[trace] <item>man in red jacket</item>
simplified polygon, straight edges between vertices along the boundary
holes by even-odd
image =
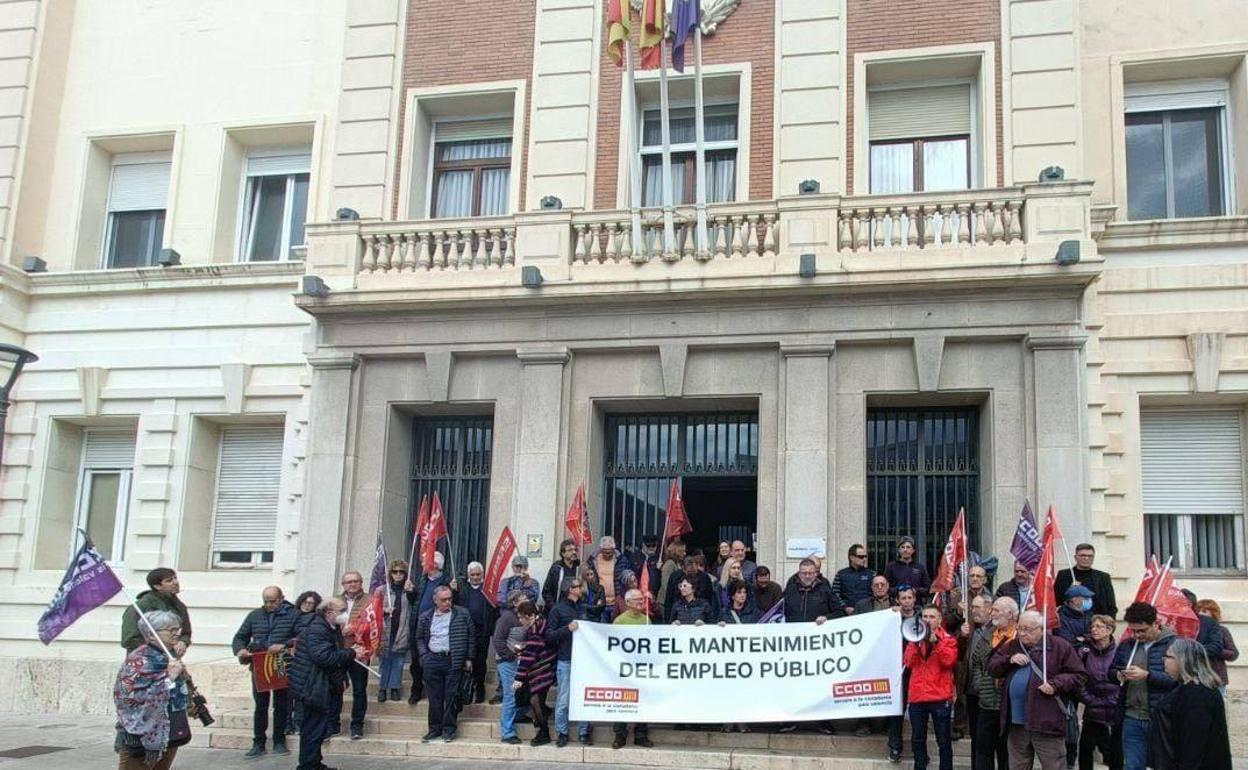
[[[915,770],[926,770],[929,759],[927,748],[927,725],[929,716],[933,722],[938,746],[940,770],[953,770],[951,721],[953,701],[955,696],[954,673],[958,657],[957,638],[943,631],[941,613],[937,608],[929,606],[922,610],[922,619],[928,627],[928,637],[922,641],[907,643],[902,664],[910,670],[909,693],[909,711],[912,728],[912,744]]]
[[[990,675],[1005,680],[1000,711],[1001,726],[1006,731],[1011,768],[1031,768],[1036,761],[1042,770],[1064,770],[1066,756],[1065,741],[1067,718],[1061,697],[1072,698],[1078,694],[1087,679],[1086,670],[1072,646],[1066,640],[1046,632],[1043,615],[1028,610],[1020,615],[1015,639],[997,647],[987,666]]]

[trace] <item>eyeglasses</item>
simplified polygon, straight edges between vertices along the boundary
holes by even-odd
[[[852,557],[859,559],[866,559],[868,554],[864,553],[857,553],[852,555],[854,556]]]

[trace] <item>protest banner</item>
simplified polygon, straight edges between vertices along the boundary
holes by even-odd
[[[570,702],[572,719],[600,722],[673,722],[677,723],[782,722],[891,716],[902,714],[901,672],[902,646],[898,613],[878,612],[828,622],[723,626],[610,625],[581,622],[573,635]]]

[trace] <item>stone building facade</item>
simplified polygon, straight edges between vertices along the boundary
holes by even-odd
[[[434,489],[448,502],[456,560],[484,559],[505,525],[540,573],[558,548],[564,510],[584,482],[594,530],[630,544],[661,528],[670,483],[680,477],[699,544],[742,536],[761,562],[787,576],[806,548],[825,550],[834,565],[859,541],[881,562],[899,533],[917,533],[926,554],[939,548],[957,510],[967,508],[975,550],[1005,555],[1022,503],[1058,511],[1069,542],[1090,541],[1126,596],[1150,550],[1170,549],[1183,571],[1180,582],[1220,601],[1233,628],[1247,620],[1243,521],[1248,215],[1244,214],[1248,31],[1230,1],[1180,20],[1165,2],[976,1],[954,22],[933,2],[901,17],[855,0],[707,0],[706,70],[710,241],[695,245],[692,206],[677,206],[677,245],[663,248],[659,211],[644,207],[642,242],[631,238],[626,119],[638,126],[647,204],[656,199],[656,73],[639,72],[632,92],[604,52],[604,2],[582,0],[434,4],[385,0],[159,10],[138,2],[30,0],[0,4],[3,91],[0,304],[5,336],[42,356],[19,381],[7,429],[0,493],[0,583],[4,584],[0,709],[74,711],[100,702],[62,693],[70,677],[106,684],[114,669],[121,603],[91,614],[45,651],[34,640],[34,622],[58,580],[74,527],[99,518],[95,495],[109,496],[118,567],[130,586],[160,563],[181,571],[205,663],[218,655],[263,585],[330,590],[345,567],[367,568],[379,535],[391,554],[406,553],[414,502]],[[690,77],[672,76],[677,177],[689,180]],[[210,688],[237,687],[237,666],[204,665]],[[1196,451],[1189,425],[1218,438]],[[303,276],[316,276],[325,291],[300,291]]]

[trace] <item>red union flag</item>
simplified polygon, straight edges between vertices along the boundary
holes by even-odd
[[[1140,581],[1135,598],[1135,602],[1144,602],[1152,604],[1155,600],[1154,590],[1155,584],[1159,577],[1163,577],[1163,571],[1169,579],[1167,583],[1172,583],[1173,579],[1167,566],[1163,568],[1155,554],[1150,557]]]
[[[1135,601],[1148,603],[1156,608],[1159,620],[1165,625],[1171,627],[1180,637],[1195,638],[1199,632],[1199,620],[1186,597],[1178,587],[1174,585],[1174,577],[1169,561],[1164,565],[1160,564],[1158,558],[1154,555],[1147,564],[1137,591]],[[1121,638],[1125,639],[1131,635],[1128,628]]]
[[[1027,608],[1040,612],[1045,618],[1047,627],[1051,629],[1060,625],[1057,613],[1058,602],[1055,595],[1054,585],[1056,574],[1054,559],[1054,542],[1061,534],[1057,523],[1055,510],[1051,505],[1048,512],[1048,521],[1045,525],[1040,559],[1033,581],[1033,588],[1028,597]]]
[[[421,543],[420,547],[422,570],[427,573],[436,569],[435,553],[437,552],[437,544],[440,539],[448,536],[447,523],[438,494],[435,490],[432,497],[431,512],[424,526],[420,531]]]
[[[565,526],[571,534],[574,541],[581,545],[592,544],[592,535],[590,531],[588,520],[588,513],[586,508],[584,482],[582,482],[577,491],[565,517]]]
[[[382,592],[377,592],[370,597],[363,613],[358,616],[356,622],[348,627],[345,635],[351,637],[353,647],[357,650],[359,659],[365,663],[369,662],[379,649],[384,625],[384,614]]]
[[[517,550],[516,542],[513,535],[508,527],[504,527],[499,537],[484,577],[484,592],[488,601],[497,606],[497,594],[504,575]]]
[[[663,551],[665,551],[668,543],[677,537],[692,532],[692,527],[685,510],[681,493],[681,483],[679,478],[672,481],[666,512],[666,522],[662,540]]]
[[[967,545],[965,536],[964,509],[960,509],[946,544],[941,560],[936,577],[931,586],[931,592],[934,594],[947,592],[953,589],[955,575],[967,557]]]

